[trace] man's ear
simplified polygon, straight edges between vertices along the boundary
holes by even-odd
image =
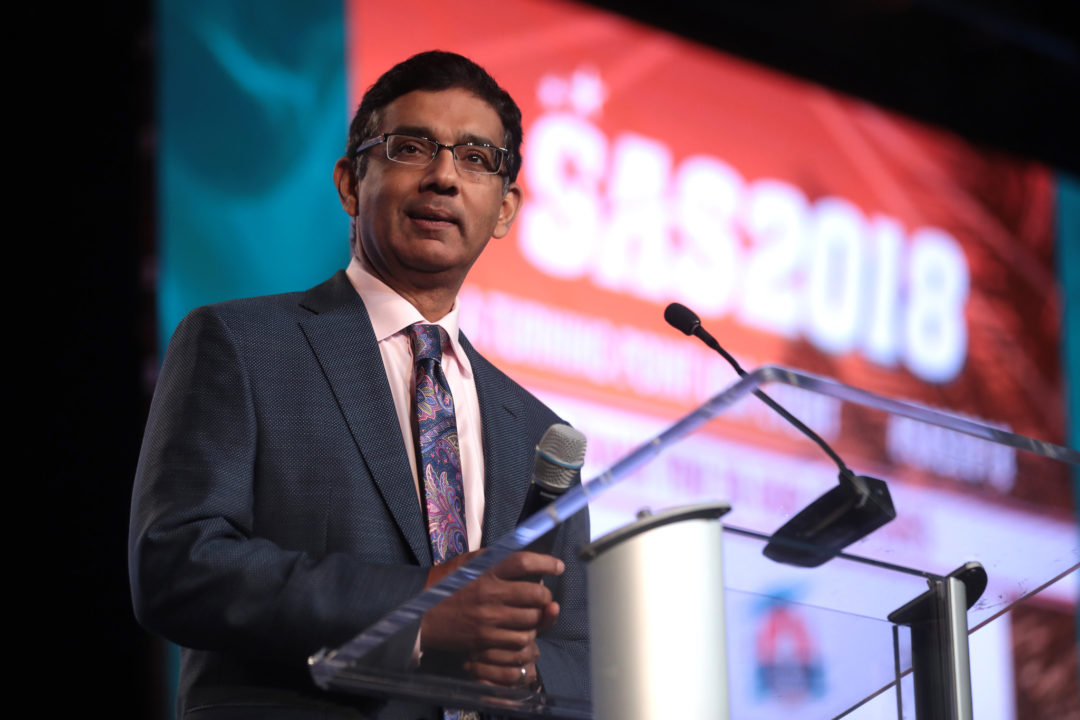
[[[523,197],[522,188],[516,183],[510,183],[503,196],[498,219],[492,236],[498,239],[507,235],[520,208]]]
[[[344,155],[335,163],[333,177],[342,207],[348,214],[355,217],[358,213],[358,205],[356,193],[358,180],[354,171],[354,160]]]

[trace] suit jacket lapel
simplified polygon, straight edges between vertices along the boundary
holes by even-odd
[[[532,469],[532,453],[521,446],[529,441],[524,436],[523,419],[524,409],[520,398],[512,389],[504,376],[476,351],[463,335],[458,335],[470,361],[476,384],[482,423],[482,436],[485,467],[485,515],[482,527],[483,545],[489,545],[514,528],[524,502]]]
[[[425,567],[432,564],[430,547],[409,466],[382,360],[367,311],[344,272],[338,272],[333,278],[303,295],[300,304],[315,314],[299,322],[330,385],[358,448],[385,503],[419,563]]]

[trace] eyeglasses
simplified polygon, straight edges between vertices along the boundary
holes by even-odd
[[[361,144],[353,153],[354,157],[374,146],[384,142],[387,158],[395,162],[416,166],[427,166],[434,160],[439,150],[446,149],[450,151],[454,159],[455,167],[460,171],[484,175],[496,174],[500,172],[504,159],[508,153],[507,149],[487,144],[465,143],[448,145],[426,138],[394,133],[387,133],[371,139]]]

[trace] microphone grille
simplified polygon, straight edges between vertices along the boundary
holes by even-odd
[[[664,319],[673,327],[687,335],[692,335],[694,331],[700,324],[700,320],[694,312],[682,304],[676,303],[671,303],[666,308],[664,312]]]
[[[586,450],[587,440],[583,433],[565,424],[554,424],[548,428],[536,448],[533,474],[535,483],[547,491],[558,494],[563,492],[573,484],[583,464]]]

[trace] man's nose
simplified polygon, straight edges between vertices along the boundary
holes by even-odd
[[[443,147],[438,147],[435,157],[426,168],[425,181],[429,186],[442,192],[457,191],[460,180],[460,176],[457,170],[453,153],[450,149]]]

